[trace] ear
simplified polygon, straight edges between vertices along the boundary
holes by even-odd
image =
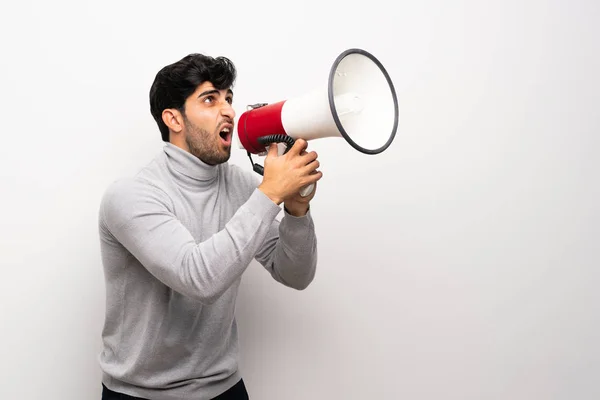
[[[163,121],[172,133],[177,134],[182,132],[184,128],[184,122],[183,117],[180,111],[176,109],[165,109],[162,113],[162,119]]]

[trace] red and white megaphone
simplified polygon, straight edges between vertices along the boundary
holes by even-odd
[[[256,172],[262,174],[262,167],[252,161],[251,153],[264,155],[270,143],[285,143],[289,148],[298,137],[307,140],[328,137],[342,137],[355,149],[366,154],[378,154],[388,148],[394,139],[398,124],[398,103],[393,84],[385,68],[373,55],[362,49],[350,49],[341,53],[336,59],[330,69],[327,84],[302,96],[270,104],[254,104],[240,116],[237,126],[238,139],[241,148],[246,149]],[[310,185],[300,192],[304,197],[312,192],[314,185]]]

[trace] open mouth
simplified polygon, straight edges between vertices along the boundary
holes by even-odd
[[[221,142],[225,145],[231,145],[231,140],[232,136],[231,134],[232,128],[228,127],[224,127],[219,133],[220,139],[221,137]]]

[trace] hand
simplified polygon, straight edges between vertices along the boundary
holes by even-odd
[[[292,147],[285,155],[278,156],[277,144],[271,144],[264,162],[264,171],[263,180],[258,188],[264,193],[274,202],[278,205],[297,195],[301,188],[312,183],[316,183],[322,177],[322,173],[316,170],[320,165],[315,151],[306,153],[307,143],[304,139],[297,139],[295,143]],[[306,198],[308,199],[312,198],[312,194]]]
[[[316,182],[311,194],[305,197],[301,196],[299,192],[284,201],[284,206],[288,213],[296,217],[300,217],[305,215],[308,211],[310,202],[315,195],[317,186]]]

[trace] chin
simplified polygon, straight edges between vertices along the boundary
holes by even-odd
[[[219,163],[224,163],[228,161],[230,159],[231,155],[231,146],[227,147],[224,153],[221,158],[222,161]]]
[[[207,157],[206,155],[201,155],[195,154],[196,157],[206,164],[214,166],[215,165],[222,164],[230,160],[231,152],[229,151],[228,150],[225,154],[213,155]]]

